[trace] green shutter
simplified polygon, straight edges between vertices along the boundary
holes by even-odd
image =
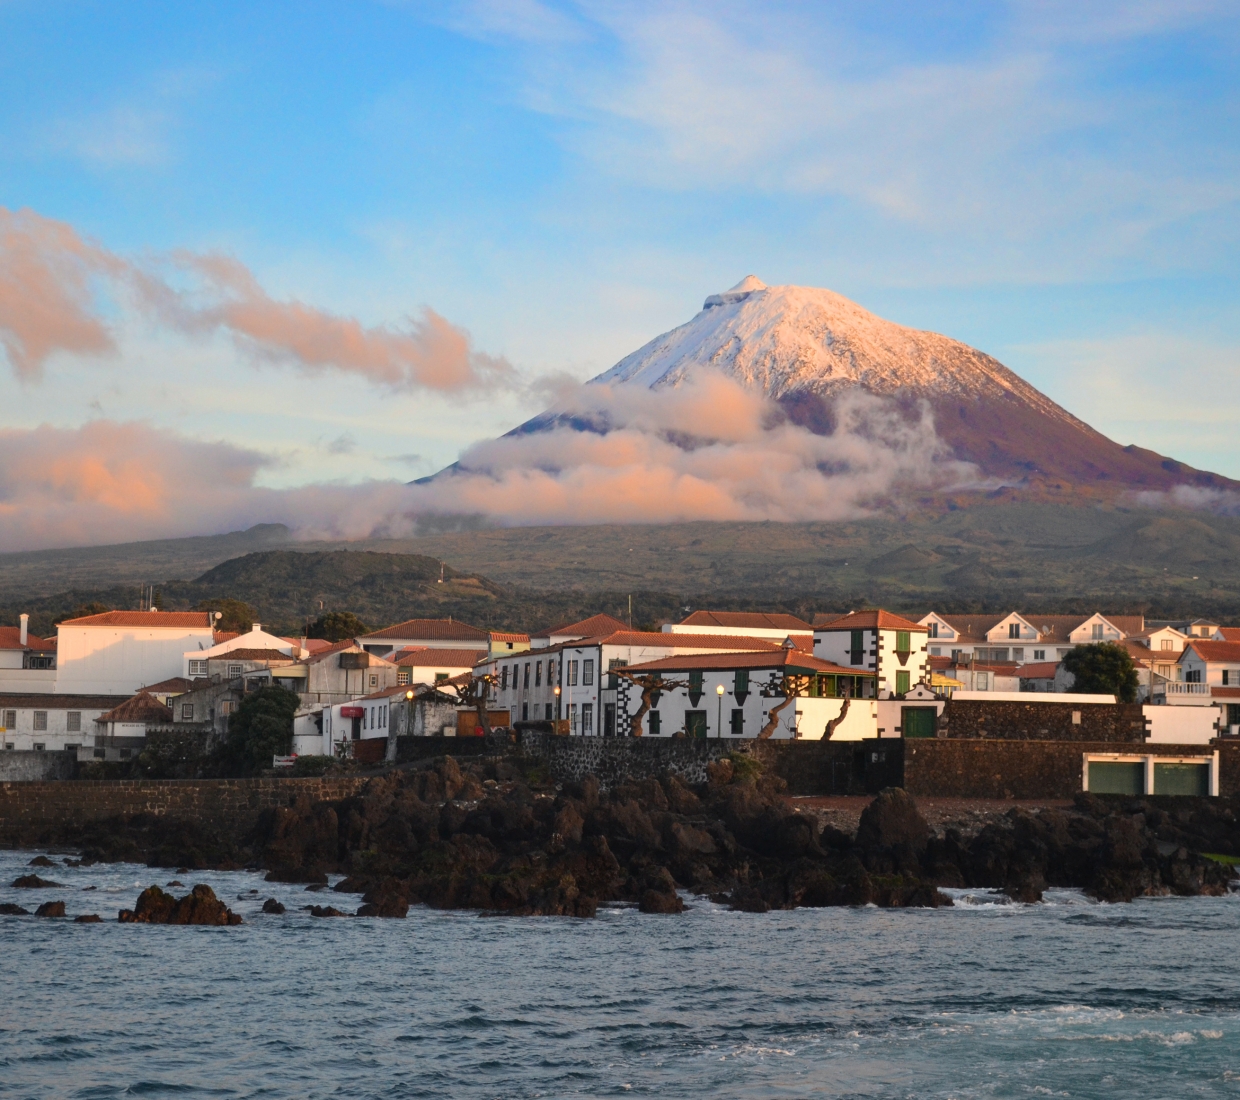
[[[895,675],[895,688],[896,694],[901,695],[906,694],[910,689],[910,673],[906,670],[898,670]]]
[[[1088,766],[1089,789],[1091,793],[1110,794],[1139,795],[1144,793],[1144,762],[1110,761],[1089,761]]]
[[[1188,763],[1154,763],[1154,793],[1160,795],[1209,796],[1209,765],[1205,763],[1198,764]]]
[[[898,631],[896,637],[896,651],[899,653],[907,653],[911,651],[910,631]]]

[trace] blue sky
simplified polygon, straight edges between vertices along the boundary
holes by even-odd
[[[0,0],[0,205],[62,223],[127,262],[178,253],[226,253],[243,263],[274,300],[295,300],[375,326],[397,326],[426,306],[469,334],[476,351],[505,359],[523,376],[591,376],[698,310],[704,297],[753,272],[767,282],[829,286],[889,319],[946,333],[991,353],[1105,433],[1240,478],[1240,66],[1240,15],[1234,3],[787,4],[603,2],[150,4]],[[92,419],[139,420],[174,438],[259,451],[259,486],[417,477],[538,410],[544,398],[520,387],[463,395],[378,384],[360,375],[257,359],[220,334],[187,337],[111,301],[115,346],[105,354],[51,354],[37,379],[3,375],[0,428],[76,430]]]

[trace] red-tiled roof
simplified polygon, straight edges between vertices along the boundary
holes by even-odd
[[[853,612],[829,623],[815,628],[817,632],[859,629],[879,629],[927,633],[926,627],[881,609]]]
[[[662,632],[643,632],[623,630],[602,636],[582,639],[562,644],[561,649],[595,645],[660,647],[665,648],[695,648],[731,651],[773,651],[781,648],[781,644],[771,639],[711,634],[693,634]]]
[[[708,611],[703,610],[692,613],[678,625],[691,626],[751,629],[772,629],[783,630],[789,633],[800,633],[811,632],[813,628],[810,624],[791,614],[779,613]]]
[[[316,639],[306,638],[302,644],[302,648],[306,650],[312,655],[327,649],[333,644],[325,639]]]
[[[113,722],[158,724],[172,722],[172,709],[161,703],[146,691],[141,692],[99,717],[97,721],[102,723]]]
[[[191,689],[194,685],[194,680],[182,677],[173,677],[151,685],[144,685],[140,690],[154,694],[157,693],[162,694],[183,693]]]
[[[598,614],[584,620],[559,626],[538,632],[532,636],[540,639],[554,636],[569,636],[574,638],[593,637],[628,629],[627,624],[607,614]]]
[[[1041,662],[1021,665],[1017,671],[1021,679],[1054,679],[1059,666],[1059,662]]]
[[[0,628],[0,649],[37,650],[47,650],[54,647],[38,636],[28,633],[26,646],[22,646],[20,642],[20,627],[11,627],[5,626]]]
[[[369,700],[380,700],[389,698],[395,695],[399,695],[403,696],[408,692],[416,689],[411,685],[393,685],[370,694],[357,700],[359,702],[363,702]]]
[[[211,624],[210,613],[204,612],[119,611],[110,611],[102,613],[63,621],[60,626],[136,627],[156,628],[209,628]]]
[[[213,631],[213,642],[217,645],[234,639],[240,636],[241,632]]]
[[[361,640],[370,641],[396,639],[446,641],[451,640],[489,642],[489,632],[463,623],[448,619],[411,619],[365,635]]]
[[[324,647],[311,651],[310,655],[302,660],[306,664],[315,663],[338,652],[358,648],[356,642],[350,638],[341,641],[329,644]]]
[[[1240,698],[1240,687],[1223,687],[1213,686],[1210,693],[1212,698]]]
[[[518,632],[509,632],[491,631],[488,638],[493,642],[505,642],[528,643],[531,637],[527,634]]]
[[[489,653],[485,650],[455,649],[438,649],[422,647],[394,654],[389,659],[399,667],[471,668],[488,657]]]
[[[770,652],[728,653],[676,656],[629,666],[625,671],[694,671],[746,669],[772,669],[801,670],[807,673],[871,677],[876,677],[876,672],[844,667],[815,657],[803,651],[781,648]]]
[[[1180,657],[1186,655],[1189,650],[1195,650],[1202,659],[1208,662],[1240,662],[1240,642],[1218,641],[1194,639],[1188,641]]]
[[[247,661],[281,661],[288,662],[297,659],[278,649],[258,648],[237,648],[209,658],[214,661],[242,660]]]
[[[1222,641],[1233,642],[1240,642],[1240,627],[1220,627],[1218,631],[1222,636]]]

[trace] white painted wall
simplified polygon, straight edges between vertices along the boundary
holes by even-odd
[[[1156,743],[1208,744],[1218,734],[1215,725],[1219,717],[1219,709],[1214,706],[1181,706],[1147,705],[1142,708],[1149,732],[1148,742]]]
[[[141,687],[184,674],[186,650],[210,647],[213,640],[211,628],[88,626],[62,625],[58,631],[56,693],[132,695]]]

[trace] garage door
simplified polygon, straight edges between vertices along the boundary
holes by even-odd
[[[901,730],[905,738],[934,738],[936,731],[936,724],[937,712],[935,707],[904,707],[902,713]]]
[[[1138,795],[1144,793],[1144,762],[1090,761],[1088,765],[1088,790],[1093,793]]]
[[[1161,795],[1179,795],[1208,796],[1210,792],[1209,787],[1209,765],[1205,763],[1154,763],[1154,793]]]

